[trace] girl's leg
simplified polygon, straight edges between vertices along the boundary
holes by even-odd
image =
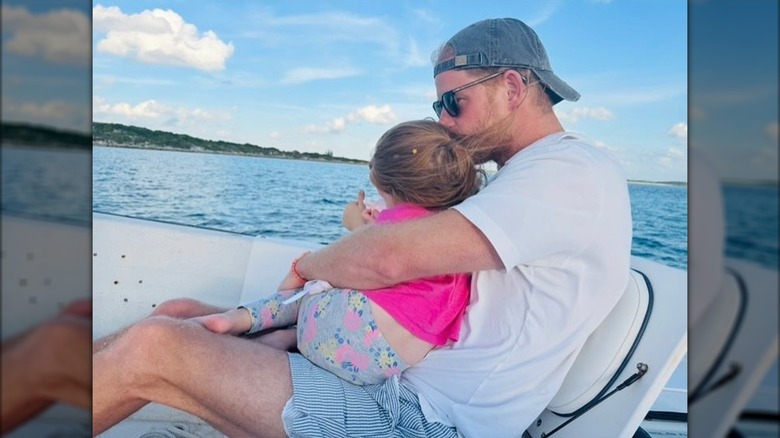
[[[309,295],[303,298],[298,317],[298,348],[310,361],[343,379],[356,384],[375,384],[401,372],[408,366],[387,342],[378,329],[373,317],[367,298],[361,292],[354,290],[334,289],[324,293]]]
[[[300,291],[300,289],[291,290],[279,291],[268,297],[240,306],[239,308],[244,308],[250,313],[252,321],[252,325],[247,334],[251,334],[272,328],[278,328],[290,326],[297,322],[300,303],[300,299],[288,304],[282,303],[296,293]]]

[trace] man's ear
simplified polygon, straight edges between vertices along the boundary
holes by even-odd
[[[504,78],[506,86],[507,99],[511,110],[515,109],[521,104],[525,97],[527,86],[519,72],[513,70],[509,70],[504,74]]]

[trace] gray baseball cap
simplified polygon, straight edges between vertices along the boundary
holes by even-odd
[[[454,56],[436,65],[434,69],[434,77],[442,72],[454,69],[488,68],[493,67],[526,68],[532,70],[546,87],[554,105],[562,100],[576,101],[581,97],[579,93],[553,73],[546,51],[536,33],[522,21],[512,18],[482,20],[473,24],[456,33],[445,45],[450,45],[454,50]]]

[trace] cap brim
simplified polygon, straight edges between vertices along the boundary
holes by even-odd
[[[556,104],[562,100],[573,101],[577,101],[580,97],[579,93],[549,70],[539,70],[531,68],[534,72],[545,85],[549,91],[553,100],[553,104]]]

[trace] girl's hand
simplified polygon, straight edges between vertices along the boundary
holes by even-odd
[[[363,211],[361,215],[364,225],[373,225],[380,212],[377,208],[370,208],[366,207]]]
[[[365,192],[360,189],[356,201],[348,204],[345,208],[342,219],[342,223],[348,230],[352,231],[365,225],[371,225],[375,223],[376,219],[380,212],[378,209],[371,207],[367,207],[365,203]]]
[[[349,230],[351,231],[364,225],[363,213],[366,208],[364,200],[365,200],[365,193],[361,189],[358,193],[356,202],[352,202],[347,205],[343,213],[342,220],[343,225]]]
[[[279,291],[287,290],[296,289],[302,288],[305,284],[307,280],[301,277],[296,271],[296,266],[299,260],[306,256],[310,251],[306,251],[293,261],[287,274],[277,289]]]
[[[278,287],[277,291],[289,290],[302,288],[305,284],[305,281],[303,281],[291,271],[289,271]]]

